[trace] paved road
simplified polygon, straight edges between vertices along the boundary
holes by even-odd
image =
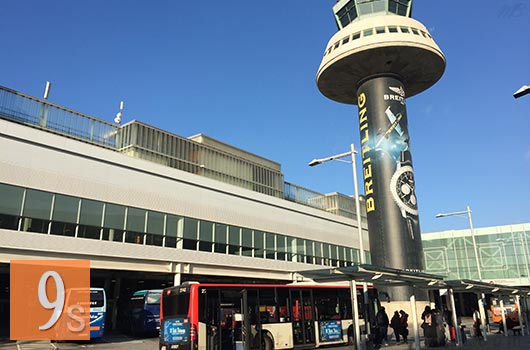
[[[101,341],[90,343],[76,343],[58,342],[51,344],[48,342],[30,342],[20,343],[18,348],[16,343],[4,341],[0,343],[0,350],[51,350],[55,349],[64,350],[124,350],[158,350],[158,338],[131,338],[127,336],[119,334],[109,334]],[[507,337],[501,334],[497,334],[487,333],[488,340],[485,342],[476,338],[468,339],[459,350],[530,350],[530,336],[512,336],[511,334]],[[413,341],[410,341],[406,344],[390,344],[381,348],[381,350],[411,350],[415,349]],[[436,350],[457,350],[456,346],[450,343],[443,346],[432,348],[426,348],[421,341],[421,349]],[[353,350],[353,347],[343,347],[342,350]]]
[[[18,343],[6,341],[0,342],[0,350],[52,350],[56,349],[63,350],[115,350],[158,350],[158,337],[148,338],[133,338],[117,333],[119,334],[108,334],[101,340],[87,343],[83,342],[72,343],[70,342],[50,342],[46,341],[30,342],[18,342]]]

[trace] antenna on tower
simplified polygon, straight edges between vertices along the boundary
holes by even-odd
[[[116,115],[115,119],[114,120],[115,123],[120,124],[123,113],[122,114],[124,107],[124,101],[121,101],[120,103],[120,107],[119,111]]]

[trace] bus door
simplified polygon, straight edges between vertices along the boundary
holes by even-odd
[[[207,350],[220,350],[219,321],[220,308],[219,297],[219,290],[215,288],[201,288],[201,295],[205,308],[200,311],[202,316],[200,320],[205,323],[206,347]]]
[[[242,329],[244,350],[256,350],[260,349],[262,342],[262,329],[260,319],[259,301],[258,290],[256,289],[245,289],[242,293],[242,302],[243,316]]]
[[[293,341],[295,346],[306,346],[315,345],[314,313],[314,304],[313,304],[310,290],[300,289],[292,289],[290,292],[290,296],[292,311]]]
[[[220,350],[242,350],[243,345],[242,332],[241,334],[242,322],[241,303],[242,297],[240,291],[237,289],[228,288],[220,290],[220,297],[219,312],[220,328],[218,332],[220,336]]]

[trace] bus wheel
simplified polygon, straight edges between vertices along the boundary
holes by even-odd
[[[272,350],[274,349],[274,345],[273,341],[269,335],[268,334],[264,334],[266,335],[263,335],[263,349],[266,350]]]

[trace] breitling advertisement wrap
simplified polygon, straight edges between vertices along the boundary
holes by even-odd
[[[402,82],[395,77],[383,76],[370,79],[361,84],[358,90],[358,101],[364,183],[372,264],[423,272],[424,266],[418,216],[418,210],[407,123],[405,92]]]

